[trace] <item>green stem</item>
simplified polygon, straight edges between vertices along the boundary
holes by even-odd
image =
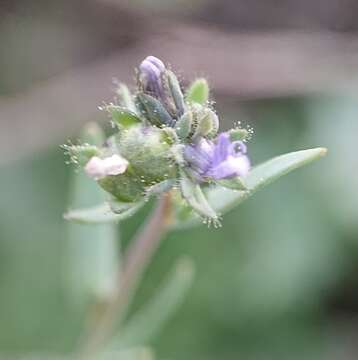
[[[84,359],[88,359],[99,351],[111,337],[116,326],[123,316],[129,304],[131,296],[136,289],[143,273],[149,263],[168,228],[171,220],[171,198],[169,193],[163,195],[159,200],[157,206],[151,216],[138,232],[134,239],[130,243],[129,247],[125,255],[123,269],[119,269],[118,274],[118,287],[111,300],[106,306],[101,315],[89,329],[84,337],[83,344],[80,354]]]

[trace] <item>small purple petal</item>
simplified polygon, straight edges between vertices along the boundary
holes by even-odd
[[[213,160],[215,164],[218,164],[224,160],[229,154],[231,143],[230,139],[229,134],[225,133],[222,133],[218,136],[216,145],[214,151],[214,156]]]
[[[161,60],[156,57],[152,56],[148,56],[144,61],[147,61],[153,64],[156,68],[160,70],[160,72],[166,71],[165,70],[166,68],[164,64]]]
[[[245,144],[239,141],[231,142],[230,137],[228,133],[221,133],[218,137],[215,143],[202,138],[195,144],[187,145],[184,151],[184,157],[188,163],[189,167],[198,175],[201,181],[205,181],[209,178],[216,180],[222,179],[226,179],[239,176],[243,177],[246,176],[250,169],[250,162],[248,157],[246,156],[247,148]]]
[[[221,179],[230,178],[238,176],[242,177],[246,176],[250,168],[250,163],[248,157],[244,155],[237,157],[229,156],[226,160],[222,162],[216,167],[210,169],[209,176],[215,179]]]

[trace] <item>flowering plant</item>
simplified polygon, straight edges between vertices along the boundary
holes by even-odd
[[[174,73],[158,58],[149,55],[140,65],[137,72],[137,88],[133,95],[123,83],[117,89],[118,98],[112,103],[106,104],[102,107],[109,115],[116,131],[105,139],[101,130],[92,125],[87,132],[86,141],[81,144],[64,146],[72,162],[76,164],[109,195],[105,203],[88,208],[69,210],[64,217],[75,222],[98,224],[121,221],[133,215],[151,198],[159,197],[157,208],[127,249],[123,268],[120,272],[120,286],[114,285],[114,292],[104,314],[86,338],[86,350],[98,350],[99,345],[105,342],[115,327],[115,318],[122,317],[132,292],[164,232],[205,222],[216,227],[220,225],[220,218],[226,211],[239,204],[265,185],[295,169],[324,155],[327,150],[319,148],[294,152],[274,158],[256,167],[252,167],[247,146],[251,131],[238,127],[219,133],[220,120],[210,101],[208,84],[205,79],[197,79],[184,91]]]

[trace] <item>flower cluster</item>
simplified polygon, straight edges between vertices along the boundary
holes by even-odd
[[[216,221],[217,216],[205,198],[205,189],[209,186],[226,186],[232,189],[245,190],[244,179],[250,169],[250,163],[244,141],[247,134],[246,130],[236,128],[219,134],[219,119],[209,100],[209,88],[205,79],[197,79],[183,92],[176,75],[159,59],[150,55],[140,64],[137,74],[137,90],[133,96],[124,84],[119,84],[117,101],[103,107],[109,114],[117,130],[106,141],[101,147],[87,144],[68,146],[67,149],[73,160],[82,166],[87,174],[91,177],[119,203],[137,204],[151,194],[153,188],[164,191],[180,189],[181,196],[192,209],[202,217]]]

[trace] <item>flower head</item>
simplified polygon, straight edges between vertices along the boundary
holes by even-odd
[[[128,166],[128,161],[119,155],[115,154],[111,156],[103,159],[96,156],[94,156],[89,160],[84,169],[87,174],[94,179],[98,180],[110,175],[116,175],[123,174],[126,170]]]
[[[250,161],[246,154],[247,150],[246,145],[241,141],[231,141],[229,133],[225,132],[220,134],[214,142],[204,138],[201,138],[194,144],[187,145],[184,150],[184,157],[197,180],[201,182],[210,179],[216,180],[227,179],[239,176],[244,177],[250,169]]]

